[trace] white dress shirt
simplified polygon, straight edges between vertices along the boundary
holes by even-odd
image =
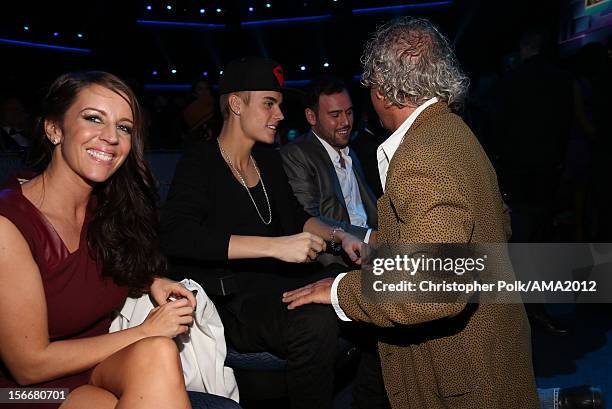
[[[352,159],[349,154],[349,147],[347,146],[338,151],[327,142],[321,138],[313,131],[312,132],[322,144],[329,156],[334,166],[335,171],[338,178],[351,224],[362,227],[369,227],[367,224],[367,214],[360,195],[358,183],[352,168]],[[368,242],[372,229],[368,229],[364,241],[366,244]],[[340,159],[340,154],[344,160],[345,164],[343,169]]]
[[[419,115],[429,106],[439,101],[435,96],[421,105],[416,109],[409,116],[399,127],[399,128],[380,145],[377,150],[377,157],[379,174],[384,193],[385,188],[387,172],[391,160],[399,146],[403,141],[405,135]]]
[[[439,100],[435,97],[425,102],[412,112],[409,116],[377,149],[377,155],[379,174],[384,193],[387,173],[390,162],[399,147],[403,141],[406,134],[419,115],[428,107]],[[351,321],[346,315],[339,304],[337,290],[339,283],[347,273],[342,273],[337,276],[332,284],[331,293],[331,303],[338,317],[343,321]]]

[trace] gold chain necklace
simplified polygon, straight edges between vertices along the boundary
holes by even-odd
[[[261,220],[265,225],[269,225],[272,220],[271,208],[270,203],[263,179],[262,178],[259,170],[251,154],[249,158],[260,180],[267,205],[269,214],[269,217],[267,221],[264,219],[252,195],[244,177],[233,164],[229,156],[222,147],[220,142],[221,141],[217,140],[220,150],[229,165],[234,172],[238,175],[250,198]]]

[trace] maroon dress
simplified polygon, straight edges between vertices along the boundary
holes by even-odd
[[[118,286],[110,279],[101,277],[101,267],[90,255],[87,244],[87,227],[91,219],[92,203],[89,204],[83,225],[78,249],[71,254],[49,221],[22,193],[20,183],[14,178],[0,192],[0,215],[8,219],[17,227],[29,245],[34,260],[40,271],[46,299],[49,336],[51,341],[91,337],[108,333],[112,312],[121,307],[127,296],[127,288]],[[88,382],[91,371],[90,370],[28,387],[68,388],[71,390]],[[0,361],[0,387],[19,387],[4,364]],[[56,408],[60,404],[14,404],[15,409],[28,409]],[[0,407],[12,407],[12,404],[1,404]]]

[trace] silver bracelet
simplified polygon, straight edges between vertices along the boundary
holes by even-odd
[[[337,231],[345,231],[340,227],[333,227],[331,232],[330,239],[330,245],[331,251],[335,253],[339,252],[342,248],[341,246],[341,242],[337,242],[336,240],[336,236],[335,235]]]

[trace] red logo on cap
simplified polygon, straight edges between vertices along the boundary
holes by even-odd
[[[284,85],[283,68],[279,65],[275,67],[274,66],[273,73],[274,75],[278,81],[280,86],[283,87]]]

